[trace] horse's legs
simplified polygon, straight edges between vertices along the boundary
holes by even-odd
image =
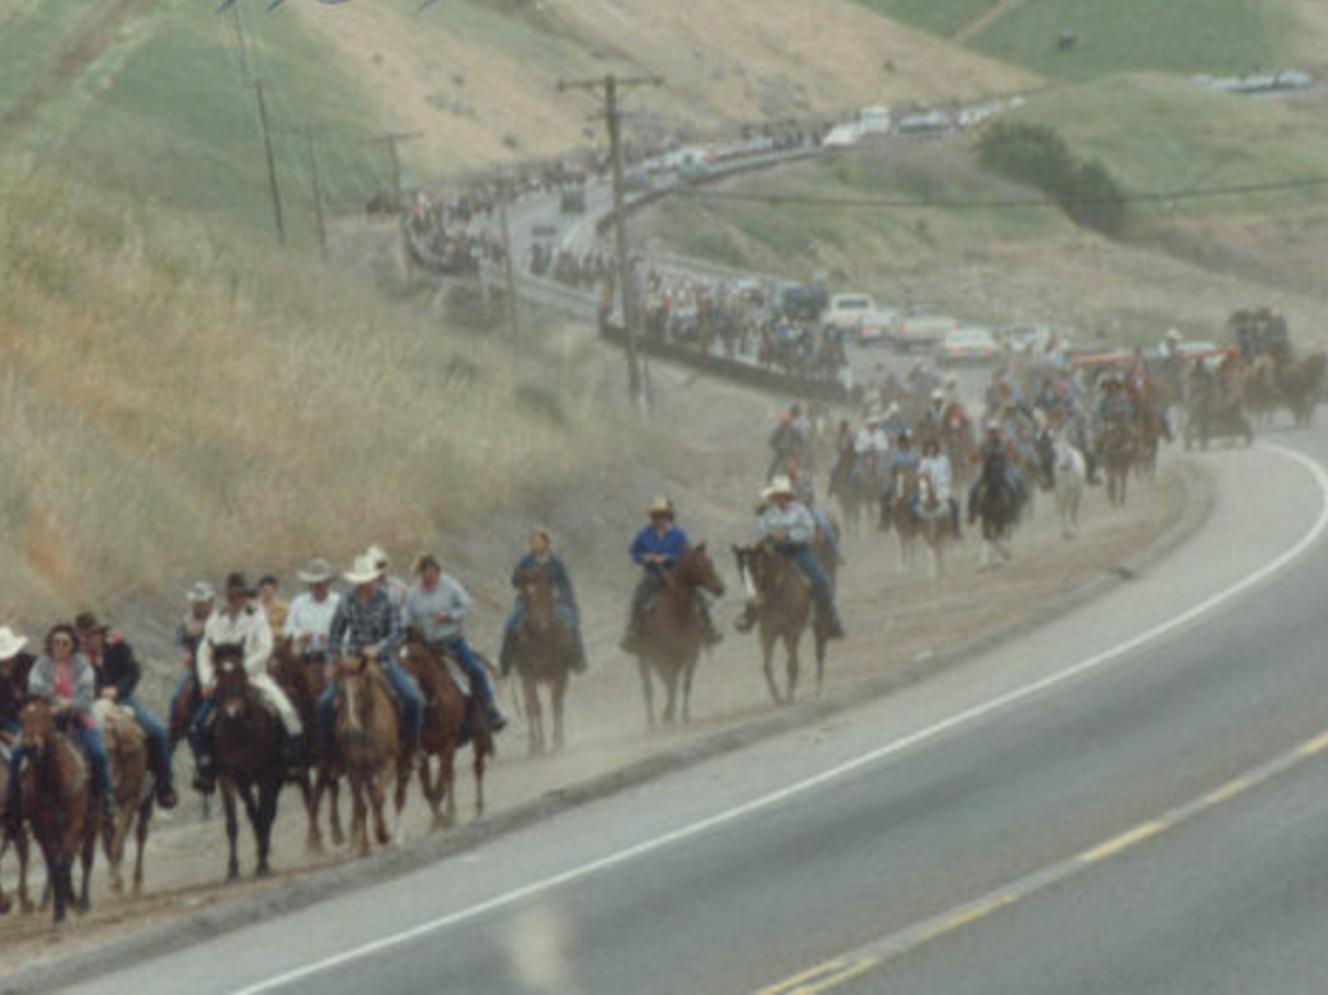
[[[476,741],[471,743],[474,756],[473,770],[474,774],[476,791],[476,808],[475,813],[477,818],[484,814],[484,800],[483,781],[485,770],[485,759],[489,744]]]
[[[650,670],[650,664],[646,658],[638,656],[638,669],[641,681],[648,730],[654,730],[656,722],[654,710],[652,677]]]
[[[817,624],[814,628],[813,636],[814,640],[816,661],[816,693],[818,697],[822,694],[824,679],[824,667],[827,642],[823,625]]]
[[[227,881],[235,881],[239,875],[239,866],[236,851],[238,828],[238,822],[236,809],[235,786],[229,779],[224,779],[222,783],[222,798],[229,849],[229,857],[227,875]]]
[[[412,758],[406,755],[398,756],[396,768],[396,788],[394,801],[395,809],[394,827],[392,833],[393,842],[399,840],[402,827],[402,815],[412,771]]]
[[[455,762],[456,745],[454,741],[440,754],[439,785],[445,790],[446,798],[445,820],[447,825],[454,825],[456,820]]]
[[[760,637],[763,665],[763,674],[770,694],[775,705],[782,705],[782,698],[778,687],[773,677],[773,656],[775,641],[775,636],[762,631]]]
[[[385,845],[390,842],[391,837],[387,827],[385,812],[388,779],[396,766],[389,761],[373,773],[368,782],[369,799],[372,806],[372,813],[376,838],[380,845]]]
[[[790,705],[794,703],[799,676],[799,649],[800,633],[789,633],[785,635],[787,687],[785,703]]]
[[[141,894],[143,875],[143,860],[145,844],[149,829],[149,825],[153,809],[153,802],[151,797],[142,804],[139,810],[135,832],[136,848],[135,864],[133,878],[133,895],[137,897]]]
[[[567,673],[565,669],[554,682],[551,689],[551,706],[553,714],[553,748],[555,752],[561,752],[565,744],[564,727],[564,704],[568,681]]]
[[[536,680],[532,677],[523,674],[521,680],[523,697],[528,729],[528,755],[534,757],[544,752],[545,742],[542,724],[542,715]]]
[[[266,839],[263,830],[263,810],[262,785],[258,788],[260,795],[254,796],[255,785],[251,783],[243,783],[237,787],[254,835],[258,860],[257,871],[260,875],[266,871]]]
[[[82,877],[76,909],[82,914],[89,909],[89,893],[90,879],[95,857],[98,839],[97,829],[100,820],[90,819],[83,836],[81,851]],[[90,807],[98,805],[98,801],[90,796],[86,802]],[[71,892],[72,890],[72,858],[71,860]]]
[[[308,827],[306,839],[306,851],[313,853],[321,853],[323,849],[321,834],[317,821],[317,814],[314,801],[314,788],[311,782],[309,768],[304,768],[300,772],[297,782],[305,809],[308,823]]]
[[[698,659],[697,655],[693,655],[691,659],[684,664],[680,674],[682,686],[681,719],[684,724],[690,723],[690,698],[692,682]]]
[[[26,830],[21,827],[14,841],[15,850],[19,860],[19,879],[18,890],[20,911],[25,914],[29,914],[34,910],[29,894],[27,881],[28,865],[31,850],[29,837]]]

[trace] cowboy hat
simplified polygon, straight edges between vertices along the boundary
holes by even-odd
[[[28,642],[28,638],[17,635],[9,626],[0,626],[0,660],[9,660],[16,656]]]
[[[675,511],[673,503],[667,496],[662,495],[655,498],[651,503],[648,509],[648,514],[652,517],[658,515],[666,515],[671,518],[675,516]]]
[[[343,575],[348,582],[355,585],[367,584],[377,581],[381,572],[376,562],[367,552],[356,559],[351,569]]]
[[[769,484],[762,492],[762,499],[767,500],[780,495],[786,495],[792,497],[794,494],[792,483],[788,476],[784,475],[778,475],[771,480]]]
[[[305,569],[298,571],[297,576],[302,583],[309,584],[325,583],[331,580],[333,575],[332,567],[325,559],[315,558],[309,562]]]
[[[364,556],[369,559],[381,570],[388,568],[391,563],[390,557],[382,547],[375,544],[368,547],[365,551]]]
[[[931,398],[934,400],[943,400],[945,396],[944,391],[939,388],[934,388],[931,393]]]
[[[203,581],[197,581],[186,593],[186,599],[191,603],[203,603],[215,600],[215,591],[210,583]]]
[[[86,611],[77,615],[74,622],[74,627],[77,634],[81,636],[99,632],[104,632],[110,627],[100,623],[94,612]]]

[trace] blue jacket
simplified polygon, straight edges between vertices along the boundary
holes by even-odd
[[[555,601],[576,610],[577,606],[573,584],[563,562],[555,555],[539,561],[534,555],[528,553],[519,561],[512,575],[512,586],[519,589],[521,585],[520,580],[521,574],[538,568],[544,572],[553,590]]]
[[[649,524],[638,533],[630,547],[630,554],[633,561],[653,572],[658,572],[660,568],[653,564],[647,565],[642,559],[650,553],[666,557],[666,563],[662,565],[662,569],[671,568],[687,551],[690,545],[687,535],[680,527],[673,525],[661,536],[657,534]]]

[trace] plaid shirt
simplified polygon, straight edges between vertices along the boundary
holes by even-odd
[[[355,590],[342,597],[332,621],[329,641],[334,655],[356,656],[367,647],[374,646],[378,648],[380,660],[389,661],[404,640],[400,610],[382,587],[376,587],[367,606]]]

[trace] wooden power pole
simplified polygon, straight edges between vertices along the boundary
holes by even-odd
[[[645,402],[642,386],[641,366],[637,354],[637,328],[634,288],[630,272],[624,204],[623,162],[619,97],[621,90],[641,86],[659,86],[664,81],[658,76],[622,78],[608,73],[604,78],[558,81],[559,93],[572,89],[603,92],[604,116],[609,136],[612,178],[617,276],[625,333],[629,393],[633,404],[641,412]]]
[[[423,136],[423,131],[404,133],[387,133],[374,136],[366,141],[373,143],[382,143],[386,146],[392,180],[391,180],[396,209],[401,210],[403,192],[400,159],[398,145],[403,142],[417,139]]]

